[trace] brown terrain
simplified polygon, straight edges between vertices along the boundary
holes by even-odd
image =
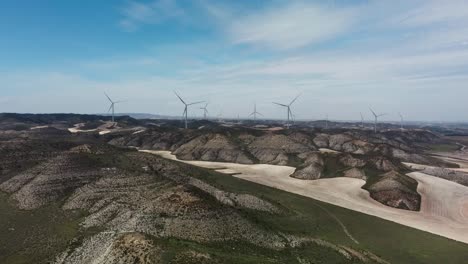
[[[245,164],[256,164],[289,165],[297,168],[291,177],[306,180],[313,180],[334,177],[347,177],[363,179],[368,182],[362,187],[369,191],[372,198],[386,205],[403,209],[417,211],[420,207],[420,196],[417,192],[417,182],[405,175],[408,169],[400,162],[408,162],[422,164],[435,164],[443,167],[458,166],[424,154],[424,144],[439,141],[439,137],[427,131],[406,131],[402,133],[393,131],[377,135],[364,131],[352,131],[328,134],[306,130],[292,131],[261,131],[249,129],[228,129],[219,132],[195,131],[188,133],[181,131],[169,131],[161,129],[153,129],[134,135],[110,138],[109,143],[113,145],[132,147],[151,150],[169,150],[180,159],[187,160],[230,162]]]
[[[423,213],[429,217],[437,217],[445,201],[453,201],[465,207],[463,198],[455,195],[434,196],[441,188],[430,188],[432,182],[415,174],[406,174],[412,170],[408,165],[443,167],[452,171],[462,171],[454,161],[440,159],[428,152],[427,145],[444,140],[429,131],[420,130],[374,134],[367,131],[323,131],[312,129],[273,130],[242,127],[226,127],[208,126],[198,129],[183,130],[170,125],[158,127],[123,118],[115,125],[92,116],[7,115],[0,122],[0,236],[0,263],[390,263],[405,263],[414,258],[419,260],[421,253],[429,247],[429,255],[435,261],[448,259],[448,255],[463,259],[464,245],[368,216],[372,214],[396,223],[402,211],[412,215]],[[419,220],[401,217],[403,224],[462,241],[460,229],[451,225],[439,231]],[[167,150],[185,162],[212,162],[217,164],[208,167],[224,174],[169,160],[172,156],[162,157],[136,150]],[[444,212],[444,216],[455,219],[462,228],[465,224],[466,209],[457,212],[453,210]],[[409,245],[397,248],[400,255],[384,249],[401,236],[406,236]],[[432,245],[421,246],[421,241],[438,241]],[[218,161],[236,165],[219,167]],[[373,224],[356,226],[355,221]],[[456,187],[440,184],[446,190]],[[447,182],[442,175],[437,180]],[[382,235],[390,239],[381,240]]]

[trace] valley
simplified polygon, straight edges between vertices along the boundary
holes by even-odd
[[[468,256],[466,236],[466,187],[456,182],[464,175],[462,167],[451,159],[464,153],[451,152],[442,159],[427,148],[427,144],[453,144],[428,131],[397,133],[390,131],[375,135],[368,131],[345,130],[324,131],[304,128],[285,130],[260,130],[246,126],[227,127],[213,122],[205,122],[197,129],[184,130],[167,124],[154,128],[154,121],[123,119],[117,125],[78,116],[16,116],[0,117],[0,215],[0,263],[169,263],[463,263]],[[460,173],[456,175],[427,170],[427,166]]]

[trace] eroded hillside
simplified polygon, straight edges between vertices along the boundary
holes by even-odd
[[[386,205],[407,210],[419,210],[420,204],[420,196],[417,192],[417,184],[409,177],[405,175],[408,171],[402,162],[448,166],[456,166],[424,154],[425,145],[440,140],[438,136],[430,132],[422,130],[406,131],[392,131],[375,134],[368,131],[357,130],[345,131],[330,131],[326,133],[313,130],[267,131],[244,128],[232,128],[219,131],[206,129],[186,131],[182,130],[157,128],[140,133],[108,138],[111,145],[134,147],[152,150],[170,150],[181,160],[195,160],[229,162],[245,164],[252,164],[257,163],[293,166],[297,168],[292,177],[305,180],[311,180],[334,177],[348,177],[365,179],[368,183],[362,187],[369,191],[374,199]]]

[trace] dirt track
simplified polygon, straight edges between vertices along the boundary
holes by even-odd
[[[219,162],[191,161],[179,161],[206,168],[217,169],[221,172],[230,173],[240,173],[235,176],[246,180],[305,196],[367,214],[372,215],[418,229],[463,242],[468,244],[468,187],[463,186],[443,179],[416,172],[411,173],[408,175],[419,182],[418,191],[422,197],[421,212],[416,212],[397,209],[382,205],[370,197],[368,192],[360,188],[365,182],[359,179],[349,178],[335,178],[306,181],[289,177],[296,169],[292,167],[261,164],[249,165]],[[179,160],[167,151],[144,151],[162,156],[169,159]]]

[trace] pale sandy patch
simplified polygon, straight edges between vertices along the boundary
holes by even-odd
[[[86,124],[82,123],[77,123],[79,124],[75,124],[73,128],[68,128],[68,131],[72,133],[76,133],[89,132],[93,132],[97,130],[98,129],[82,130],[81,131],[81,127],[82,127]]]
[[[100,130],[99,135],[103,135],[107,134],[111,132],[110,130],[103,130],[105,131],[101,131]]]
[[[74,125],[74,127],[70,128],[68,128],[68,131],[72,133],[82,133],[99,131],[99,135],[104,135],[109,133],[113,131],[109,129],[116,125],[116,122],[112,122],[108,121],[110,122],[106,122],[102,125],[95,129],[84,130],[80,129],[84,126],[85,126],[85,123],[79,123]]]
[[[143,129],[136,131],[131,134],[138,134],[143,132],[147,130],[146,129]]]
[[[323,148],[319,148],[319,151],[323,153],[340,153],[339,151],[331,150],[333,149]]]
[[[418,181],[418,191],[422,197],[421,211],[417,212],[397,209],[382,205],[370,197],[368,192],[360,188],[366,181],[352,178],[335,178],[314,180],[310,181],[297,179],[289,177],[296,169],[292,167],[261,164],[249,165],[221,162],[189,161],[178,161],[202,167],[227,171],[231,174],[233,171],[238,173],[235,177],[294,193],[363,213],[375,216],[404,225],[463,242],[468,244],[468,188],[464,186],[442,179],[417,172],[407,174]],[[144,151],[162,156],[173,160],[179,160],[168,151]]]
[[[421,164],[412,163],[406,162],[401,162],[410,169],[415,170],[423,170],[426,168],[438,168],[438,167]],[[468,167],[463,167],[462,164],[458,164],[462,167],[460,168],[444,168],[449,170],[456,171],[464,172],[468,173]]]
[[[34,130],[39,129],[46,128],[50,127],[47,125],[43,125],[45,126],[35,126],[30,128],[30,130]]]

